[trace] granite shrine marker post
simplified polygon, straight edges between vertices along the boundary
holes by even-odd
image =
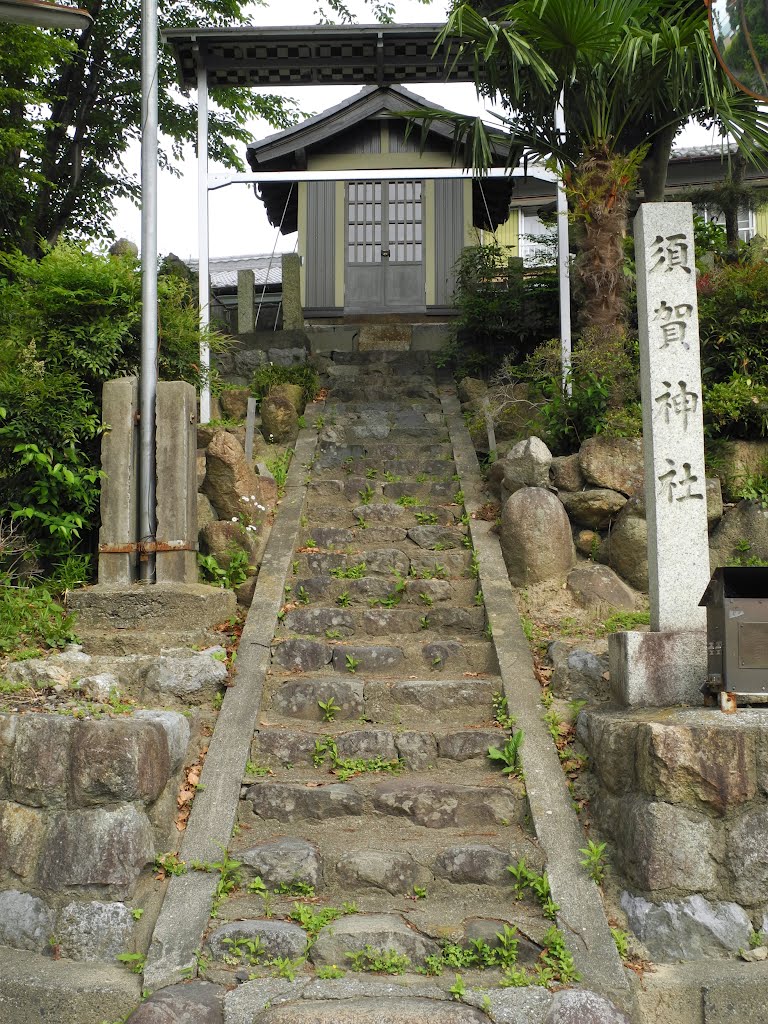
[[[635,219],[635,227],[645,479],[645,497],[648,542],[650,633],[618,633],[610,642],[612,688],[616,697],[626,705],[659,705],[700,702],[698,690],[706,677],[706,612],[698,605],[710,579],[700,360],[692,208],[690,203],[643,203]]]

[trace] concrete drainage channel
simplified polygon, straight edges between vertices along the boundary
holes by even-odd
[[[439,429],[447,428],[449,459],[454,461],[458,482],[444,486],[463,489],[465,510],[470,513],[469,531],[477,558],[479,581],[498,659],[499,673],[510,711],[517,716],[518,725],[526,733],[522,753],[527,799],[534,832],[544,853],[554,900],[559,904],[558,921],[583,978],[582,991],[561,992],[555,998],[538,988],[479,989],[468,985],[465,992],[458,976],[454,988],[449,988],[450,980],[419,978],[418,974],[397,980],[362,974],[339,980],[308,980],[305,976],[294,981],[288,969],[278,978],[264,978],[242,985],[225,998],[225,1024],[252,1024],[263,1020],[288,1024],[293,1022],[383,1021],[381,1000],[386,998],[386,1018],[400,1024],[433,1020],[434,1024],[481,1024],[490,1018],[502,1024],[556,1024],[577,1019],[567,1013],[581,1014],[578,1019],[617,1024],[626,1019],[603,999],[583,991],[586,988],[602,994],[626,1009],[631,997],[626,977],[605,919],[598,891],[578,866],[578,849],[585,841],[572,806],[555,750],[541,717],[540,691],[533,674],[531,655],[516,615],[509,612],[515,603],[507,578],[497,538],[490,532],[490,524],[471,519],[471,515],[482,504],[481,480],[474,450],[460,414],[455,394],[443,393],[441,405],[432,385],[432,405],[437,410],[424,417],[425,426],[441,412],[442,426]],[[305,529],[302,512],[307,494],[307,467],[314,463],[316,433],[306,429],[300,435],[285,489],[285,494],[260,570],[257,588],[238,650],[236,685],[227,691],[201,778],[201,792],[196,796],[193,812],[178,856],[187,863],[221,861],[224,850],[229,849],[238,815],[243,815],[241,798],[244,771],[251,752],[255,728],[261,718],[264,686],[268,671],[279,611],[283,603],[286,581],[293,582],[298,567],[294,550],[306,550],[298,545],[300,529]],[[177,986],[197,973],[207,929],[210,927],[210,912],[219,876],[215,872],[189,871],[187,874],[172,877],[153,936],[144,974],[144,989],[154,991],[165,988],[165,994],[154,999],[182,999],[185,989],[189,999],[210,999],[211,986]],[[395,941],[407,943],[410,928],[415,931],[414,921],[429,920],[429,912],[423,911],[420,918],[415,909],[412,917],[401,901],[397,913],[376,911],[365,918],[366,908],[359,917],[362,920],[373,921],[376,913],[387,922],[380,923],[392,928],[392,920],[401,915],[405,923],[400,933],[393,932]],[[347,655],[347,673],[335,676],[337,696],[343,686],[354,679],[358,659],[361,659],[360,672],[367,671],[365,648],[332,645],[335,672],[345,672],[337,665],[337,654],[343,659],[345,651],[354,651],[351,662]],[[384,807],[388,798],[406,800],[395,814],[409,814],[411,795],[394,793],[398,783],[360,789],[368,806]],[[273,784],[274,800],[291,798],[301,791],[299,787],[326,786],[325,792],[338,791],[339,807],[348,798],[340,793],[344,786],[324,782],[285,783],[279,779]],[[390,616],[420,614],[375,601],[379,609],[361,613],[369,621]],[[400,672],[418,671],[416,660],[422,651],[412,639],[401,644],[406,653]],[[355,814],[361,812],[335,809],[331,816],[340,823],[332,826],[341,833],[355,830]],[[347,589],[330,599],[343,610],[338,613],[339,624],[343,629],[351,614]],[[360,469],[362,485],[349,478],[346,489],[364,486],[365,492],[374,491],[368,482],[376,479],[375,461],[371,459],[366,479],[364,466]],[[465,783],[474,780],[480,769],[466,760],[457,777]],[[378,694],[371,706],[380,701],[381,686],[429,686],[429,680],[423,684],[373,682],[372,690]],[[445,552],[442,558],[446,563],[459,565],[465,554],[468,561],[469,552]],[[300,649],[313,652],[327,645],[316,640],[298,641]],[[383,504],[386,504],[388,489],[391,498],[397,485],[376,483]],[[414,452],[420,445],[422,458],[426,461],[433,452],[424,453],[427,433],[414,432],[424,439],[413,443]],[[387,458],[400,459],[405,466],[405,455],[396,442]],[[381,422],[381,407],[387,402],[370,401],[378,409],[371,414],[371,423]],[[482,802],[483,789],[468,787],[465,796]],[[393,837],[401,826],[395,824],[400,818],[385,818],[384,829],[391,828]],[[488,660],[489,669],[464,673],[465,677],[497,674]],[[413,401],[413,411],[403,415],[404,424],[423,414],[416,411],[419,402]],[[435,829],[434,819],[423,841],[430,850]],[[429,793],[445,801],[445,787],[433,786]],[[391,526],[380,526],[374,521],[370,533],[379,532],[383,538]],[[278,827],[277,834],[293,837],[292,825]],[[307,422],[313,422],[320,411],[318,407],[307,409]],[[321,830],[312,826],[307,830],[320,846]],[[466,590],[469,580],[451,583],[451,589]],[[335,817],[337,813],[351,815],[352,829],[344,826],[345,819]],[[294,817],[280,817],[271,811],[266,817],[293,823]],[[228,912],[232,923],[237,924],[238,912],[235,906]],[[386,718],[374,718],[377,727],[373,731],[383,735],[385,730],[378,727]],[[432,626],[427,615],[422,616],[422,630]],[[438,649],[440,643],[424,644],[423,651]],[[254,911],[244,902],[244,916],[254,916]],[[329,967],[319,977],[336,978]],[[209,971],[206,976],[221,982],[224,978]],[[372,647],[367,651],[392,651],[394,648]],[[431,934],[436,935],[441,927],[433,922]],[[399,510],[413,515],[406,502]],[[376,441],[369,446],[372,452],[380,452]],[[426,591],[429,588],[420,578],[418,588]],[[339,634],[339,629],[325,629],[325,634]],[[420,898],[417,884],[412,887],[417,894],[406,899]],[[394,423],[399,415],[396,412],[387,413]],[[308,789],[309,794],[321,794],[323,789]],[[360,422],[367,420],[364,409],[359,413]],[[295,925],[282,925],[282,928],[298,931]],[[341,554],[331,557],[341,559],[340,566],[346,565]],[[345,460],[351,463],[358,457],[356,453]],[[432,811],[429,806],[422,811],[427,817]],[[488,834],[474,826],[478,836]],[[345,931],[342,921],[337,922],[338,930]],[[349,590],[360,581],[352,578]],[[312,803],[305,790],[304,803]],[[485,746],[473,756],[484,755]],[[505,818],[500,819],[504,826],[511,825]],[[441,484],[435,484],[432,490],[437,493]],[[325,613],[331,610],[320,608],[315,611]],[[324,556],[302,555],[306,559]],[[390,785],[392,792],[381,794]],[[490,687],[490,679],[485,682],[486,691]],[[140,1010],[136,1020],[144,1019]],[[396,569],[395,578],[403,580]],[[481,786],[489,786],[489,781],[481,782]],[[272,1005],[266,1016],[265,1006]],[[296,845],[302,841],[289,838]],[[457,837],[465,833],[456,829]],[[248,972],[237,980],[244,981]],[[468,661],[464,668],[474,667]],[[274,928],[279,922],[268,922]],[[156,1018],[147,1015],[147,1022]],[[334,514],[329,505],[329,517]],[[274,819],[268,829],[274,829]],[[419,394],[418,386],[412,393]]]

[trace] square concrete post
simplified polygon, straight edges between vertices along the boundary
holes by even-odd
[[[609,638],[611,689],[618,702],[631,706],[659,706],[701,702],[699,690],[706,678],[706,612],[698,606],[710,578],[703,436],[702,396],[692,212],[690,203],[643,203],[635,219],[635,228],[643,429],[651,633],[617,633]]]
[[[302,330],[304,325],[304,315],[301,300],[300,275],[301,265],[301,258],[299,254],[287,254],[282,254],[282,294],[283,330]]]
[[[135,376],[105,382],[102,395],[102,420],[106,428],[102,440],[101,463],[104,476],[101,484],[98,577],[99,584],[128,585],[136,580],[137,559],[135,551],[112,552],[103,548],[128,547],[137,539],[137,509],[138,381]]]
[[[237,271],[237,334],[244,334],[253,333],[255,329],[254,288],[254,274],[251,269]]]
[[[651,630],[666,631],[706,628],[706,612],[698,605],[710,579],[704,451],[703,414],[692,210],[690,203],[643,203],[635,219],[635,227],[645,479]]]
[[[180,381],[158,382],[156,409],[157,441],[157,541],[159,545],[179,545],[179,550],[158,551],[156,559],[156,577],[158,583],[197,583],[197,545],[196,392],[192,385]]]

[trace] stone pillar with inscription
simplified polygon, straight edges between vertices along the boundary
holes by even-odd
[[[648,541],[650,633],[618,633],[610,641],[612,691],[622,704],[659,706],[702,702],[699,690],[706,677],[706,612],[698,605],[710,579],[705,479],[701,376],[693,237],[692,206],[687,203],[643,203],[635,219],[635,231],[645,474],[645,495]]]

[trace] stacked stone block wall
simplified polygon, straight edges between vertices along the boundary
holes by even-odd
[[[138,915],[132,913],[144,871],[168,837],[175,809],[174,774],[181,765],[189,732],[187,721],[180,713],[143,711],[128,718],[77,719],[57,714],[0,714],[0,944],[80,960],[110,960],[132,947]]]

